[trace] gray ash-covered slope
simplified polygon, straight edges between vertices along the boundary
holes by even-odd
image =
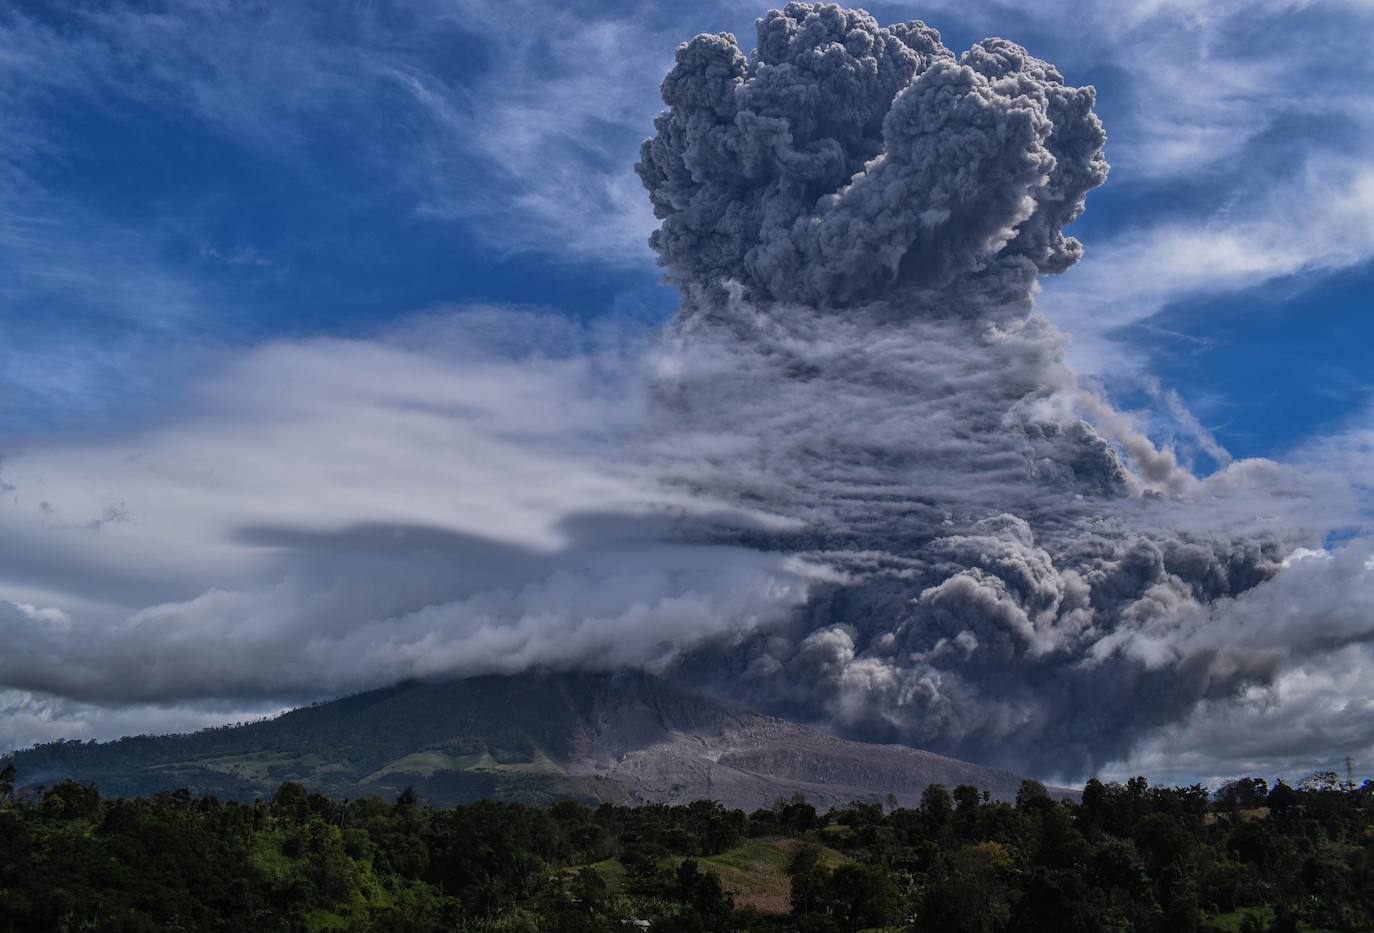
[[[640,674],[570,675],[477,678],[437,683],[410,682],[292,711],[274,719],[187,735],[130,738],[108,743],[55,743],[19,753],[16,762],[24,786],[48,785],[68,777],[97,784],[108,795],[141,795],[178,787],[242,800],[270,794],[280,782],[292,780],[337,797],[389,796],[410,785],[435,804],[450,804],[486,798],[543,802],[568,796],[590,802],[641,803],[712,799],[748,810],[800,792],[822,807],[860,799],[895,799],[912,805],[929,783],[972,784],[1005,799],[1015,794],[1020,776],[905,747],[845,741],[822,731],[719,703]]]

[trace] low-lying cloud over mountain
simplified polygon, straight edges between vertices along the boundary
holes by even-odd
[[[1206,712],[1245,702],[1330,656],[1374,670],[1374,564],[1362,539],[1323,549],[1359,509],[1349,484],[1314,467],[1228,458],[1204,436],[1217,470],[1200,476],[1065,363],[1066,337],[1032,312],[1038,276],[1069,273],[1084,247],[1064,232],[1108,173],[1093,95],[1011,42],[989,38],[958,56],[923,22],[882,27],[864,12],[796,2],[761,19],[753,52],[728,35],[703,35],[682,47],[662,89],[666,106],[637,166],[661,224],[652,242],[683,306],[662,334],[576,325],[556,315],[488,308],[432,316],[375,339],[279,343],[241,355],[197,383],[185,413],[131,437],[36,447],[5,459],[0,685],[88,704],[266,706],[423,676],[527,670],[643,667],[858,737],[896,741],[1049,776],[1082,777]],[[0,742],[46,737],[26,719]]]

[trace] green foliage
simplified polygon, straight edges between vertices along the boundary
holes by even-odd
[[[62,781],[37,796],[4,797],[0,810],[0,931],[91,930],[475,931],[593,933],[646,928],[663,931],[975,931],[1180,931],[1252,933],[1374,930],[1374,785],[1355,788],[1325,780],[1263,788],[1253,779],[1227,786],[1212,801],[1201,788],[1166,788],[1136,778],[1124,785],[1088,782],[1080,802],[1057,800],[1035,782],[1024,783],[1014,806],[990,800],[974,788],[928,788],[916,811],[858,802],[823,815],[799,798],[747,816],[710,802],[632,808],[561,801],[546,807],[485,801],[451,808],[431,807],[414,791],[401,792],[393,804],[376,798],[340,802],[288,781],[267,799],[245,804],[177,791],[140,799],[108,799],[91,786]]]
[[[8,805],[13,797],[16,770],[13,761],[6,761],[0,769],[0,806]]]

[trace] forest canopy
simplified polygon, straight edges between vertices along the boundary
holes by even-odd
[[[1035,781],[1025,781],[1014,803],[998,802],[975,787],[930,785],[915,809],[862,801],[822,814],[799,797],[749,814],[711,802],[627,807],[560,801],[548,807],[488,802],[434,809],[409,790],[394,799],[333,800],[295,783],[283,783],[270,799],[247,804],[176,791],[138,799],[105,799],[95,787],[68,781],[20,798],[12,766],[0,772],[0,930],[236,930],[703,931],[802,931],[808,933],[871,930],[1353,931],[1374,929],[1374,781],[1357,788],[1332,774],[1317,774],[1295,786],[1248,778],[1211,793],[1205,788],[1152,786],[1142,777],[1119,784],[1088,781],[1079,799],[1056,799]]]

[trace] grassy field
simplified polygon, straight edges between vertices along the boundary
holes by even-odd
[[[738,905],[772,913],[786,913],[790,908],[790,881],[786,871],[794,853],[803,843],[798,839],[760,838],[728,850],[718,855],[699,859],[703,868],[718,873],[726,889],[733,895]],[[833,849],[821,848],[819,864],[832,868],[851,860]]]
[[[763,912],[785,914],[790,908],[790,880],[786,871],[796,849],[804,844],[801,840],[778,837],[761,837],[747,842],[714,856],[697,857],[702,869],[718,874],[725,888],[734,898],[737,906],[754,908]],[[618,860],[609,859],[589,865],[601,875],[613,891],[620,892],[624,889],[625,870]],[[851,860],[834,849],[821,848],[819,863],[832,868]],[[671,864],[675,867],[684,859],[675,856]]]
[[[155,770],[176,771],[187,769],[200,769],[256,782],[270,783],[284,772],[303,774],[312,773],[324,761],[318,756],[300,755],[293,753],[270,752],[252,754],[217,756],[197,760],[176,762],[155,766]]]

